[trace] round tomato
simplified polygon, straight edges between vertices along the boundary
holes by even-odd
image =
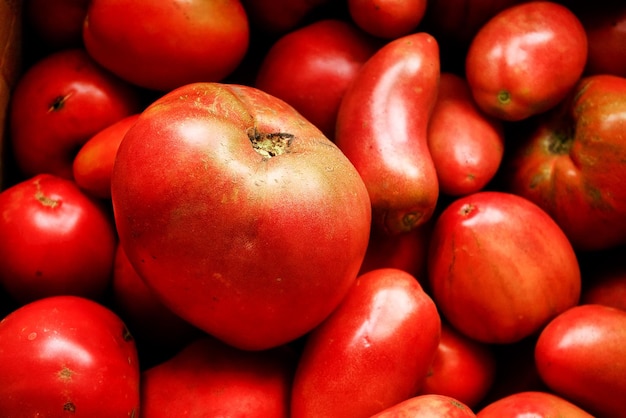
[[[389,408],[371,417],[372,418],[403,418],[407,417],[432,418],[475,418],[476,416],[472,410],[466,405],[454,398],[449,396],[436,394],[426,394],[412,397]]]
[[[479,418],[500,418],[504,417],[511,418],[546,417],[589,418],[594,417],[576,405],[561,397],[548,392],[527,391],[515,393],[495,401],[487,405],[475,415]]]

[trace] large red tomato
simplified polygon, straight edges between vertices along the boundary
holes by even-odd
[[[324,19],[290,32],[276,41],[271,47],[261,63],[255,82],[256,87],[285,101],[295,108],[306,118],[321,130],[330,139],[334,138],[338,108],[344,93],[364,62],[374,53],[378,45],[372,38],[349,22],[337,19]]]
[[[98,299],[102,297],[111,280],[116,242],[116,232],[110,215],[101,204],[86,194],[72,181],[48,174],[41,174],[7,188],[0,193],[0,279],[0,283],[14,299],[22,303],[46,296],[70,294]]]
[[[471,42],[466,58],[465,73],[473,95],[479,107],[489,114],[506,120],[517,121],[550,109],[562,100],[579,79],[585,67],[587,56],[587,43],[586,32],[576,15],[568,8],[555,2],[543,1],[525,1],[499,12],[480,28]]]
[[[551,417],[584,418],[594,418],[589,413],[567,400],[557,395],[548,392],[530,391],[518,392],[497,400],[487,405],[475,414],[479,418],[504,418]]]
[[[562,313],[551,321],[540,334],[535,347],[535,359],[540,376],[551,390],[570,400],[596,416],[602,418],[610,418],[624,416],[624,397],[626,387],[626,311],[602,305],[589,304],[576,306]]]
[[[475,418],[476,416],[469,406],[450,396],[435,394],[426,394],[412,397],[389,408],[371,417],[372,418],[408,418],[412,417],[417,418]]]
[[[94,62],[84,50],[78,48],[55,52],[44,57],[29,67],[19,80],[13,92],[8,114],[12,152],[18,168],[25,177],[43,173],[54,174],[68,179],[72,179],[72,165],[76,152],[90,137],[111,124],[140,110],[140,98],[137,90],[108,72]]]
[[[349,14],[352,20],[362,29],[366,32],[378,37],[388,39],[395,39],[409,34],[415,31],[424,16],[427,6],[427,0],[347,0]]]
[[[144,111],[120,144],[112,176],[112,199],[120,241],[131,263],[147,283],[174,312],[205,331],[241,348],[260,349],[285,343],[310,331],[334,310],[355,280],[367,247],[371,222],[371,207],[366,188],[353,165],[329,139],[285,102],[252,87],[209,83],[186,85],[161,97]]]
[[[527,137],[519,139],[519,146],[511,152],[511,159],[505,163],[509,190],[536,203],[553,217],[577,249],[590,250],[606,249],[626,242],[626,188],[623,183],[626,176],[626,138],[624,134],[626,127],[626,78],[608,75],[597,75],[583,78],[565,101],[557,108],[547,114]]]
[[[423,383],[436,351],[440,337],[440,317],[432,300],[422,289],[415,277],[401,270],[390,268],[371,270],[359,277],[342,303],[323,323],[308,335],[293,383],[291,410],[291,418],[318,417],[368,417],[415,395]]]
[[[435,223],[428,256],[428,273],[433,297],[439,309],[455,329],[476,340],[489,343],[512,343],[537,332],[552,318],[578,303],[581,290],[581,273],[575,252],[565,235],[551,217],[532,202],[513,194],[493,191],[483,191],[457,199],[445,208]]]
[[[139,416],[140,374],[139,363],[134,341],[121,319],[111,310],[91,300],[74,296],[54,296],[29,303],[8,314],[0,323],[0,415],[4,417],[58,417],[81,416],[96,418],[125,418]]]
[[[626,46],[626,3],[619,1],[605,1],[600,8],[593,2],[580,2],[585,5],[577,12],[586,31],[588,40],[588,58],[586,66],[587,75],[596,74],[609,74],[626,77],[626,57],[624,53]]]
[[[94,60],[120,77],[138,86],[161,91],[167,91],[185,84],[202,81],[220,81],[231,73],[239,65],[248,49],[249,41],[248,17],[239,0],[91,0],[83,28],[83,38],[85,47]]]

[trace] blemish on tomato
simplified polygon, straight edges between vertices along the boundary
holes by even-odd
[[[48,109],[48,112],[55,112],[61,110],[64,106],[69,97],[71,97],[71,94],[69,94],[62,96],[58,96],[53,100]]]
[[[462,206],[459,211],[459,214],[463,216],[468,216],[475,208],[476,207],[472,204],[467,203]]]
[[[69,401],[64,404],[63,409],[64,411],[69,412],[73,414],[76,412],[76,407],[74,403],[70,401]]]
[[[65,366],[57,373],[57,375],[60,381],[66,382],[71,381],[73,373],[74,373],[72,370]]]

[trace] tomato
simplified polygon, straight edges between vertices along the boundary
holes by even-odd
[[[323,19],[289,32],[274,43],[264,57],[258,71],[254,86],[285,101],[294,107],[306,118],[321,130],[330,139],[334,138],[337,114],[340,102],[347,87],[363,64],[377,49],[378,43],[348,21],[336,19]]]
[[[367,187],[372,206],[373,221],[381,228],[391,234],[406,232],[428,221],[434,212],[439,193],[436,170],[428,150],[427,135],[429,118],[436,101],[440,75],[438,46],[435,38],[423,31],[393,40],[382,47],[366,62],[345,93],[338,110],[335,142],[355,166]]]
[[[591,415],[576,405],[557,395],[547,392],[528,391],[526,392],[518,392],[493,402],[487,405],[475,415],[479,418],[500,418],[504,417],[511,418],[542,417],[548,417],[555,416],[573,418],[593,418]]]
[[[0,283],[15,300],[24,303],[41,297],[65,294],[78,295],[95,299],[102,298],[110,283],[116,242],[116,232],[110,214],[103,205],[81,191],[75,183],[69,180],[48,174],[41,174],[18,183],[0,192]]]
[[[121,320],[113,311],[91,300],[75,296],[52,296],[26,304],[8,314],[0,323],[0,415],[14,418],[41,417],[84,416],[96,418],[136,417],[139,410],[139,384],[140,374],[137,353],[132,337]]]
[[[355,280],[366,251],[371,223],[371,207],[366,188],[353,165],[329,139],[285,102],[252,87],[197,82],[163,95],[145,110],[120,144],[112,175],[112,200],[120,242],[133,267],[170,309],[199,328],[239,348],[262,349],[280,345],[306,334],[334,310]]]
[[[493,351],[490,346],[471,339],[460,333],[444,321],[442,325],[440,342],[431,368],[421,389],[420,394],[435,394],[448,396],[473,409],[486,395],[494,382],[496,369],[496,359]]]
[[[401,270],[390,268],[384,268],[371,271],[360,276],[338,308],[319,326],[308,335],[297,367],[292,390],[291,411],[292,418],[313,417],[369,417],[416,394],[422,385],[435,354],[440,337],[440,318],[435,305],[413,276]]]
[[[312,15],[316,10],[325,5],[331,3],[330,0],[274,0],[270,1],[264,0],[241,0],[253,25],[261,29],[263,33],[276,34],[283,34],[298,28],[300,24]]]
[[[427,394],[413,397],[391,407],[373,416],[372,418],[400,418],[409,417],[432,418],[472,418],[476,416],[470,408],[466,405],[452,397],[435,394]]]
[[[488,114],[510,121],[518,121],[546,111],[560,102],[574,86],[582,74],[587,60],[587,40],[585,30],[577,16],[568,8],[555,2],[543,1],[530,1],[509,7],[494,16],[480,28],[473,39],[467,52],[465,69],[466,77],[473,95],[479,107]]]
[[[173,357],[144,371],[142,375],[141,398],[142,416],[154,418],[191,417],[289,417],[289,401],[295,358],[292,353],[282,347],[270,350],[258,351],[242,351],[205,336],[192,341]]]
[[[589,304],[572,307],[553,319],[543,330],[539,336],[535,349],[535,359],[540,376],[549,388],[556,393],[569,399],[598,418],[624,416],[624,393],[626,393],[626,361],[626,311],[602,305]]]
[[[114,76],[95,63],[83,49],[78,48],[58,51],[45,56],[28,68],[18,81],[13,92],[8,114],[9,128],[12,155],[23,177],[28,177],[42,173],[54,174],[68,179],[72,179],[72,164],[77,150],[94,134],[113,123],[140,110],[141,103],[137,89]]]
[[[428,130],[428,147],[436,169],[440,192],[453,196],[470,194],[482,190],[495,176],[500,166],[504,152],[504,129],[500,120],[486,115],[478,108],[473,99],[469,88],[465,79],[453,73],[446,72],[441,74],[437,101],[430,119]]]
[[[613,260],[611,264],[593,275],[589,275],[581,296],[581,303],[586,304],[599,304],[614,307],[626,311],[626,266],[623,262],[617,263]]]
[[[586,31],[588,42],[588,57],[586,67],[586,74],[610,74],[626,78],[626,59],[623,53],[626,43],[626,5],[619,1],[608,1],[600,7],[594,7],[593,3],[587,4],[578,14]]]
[[[427,6],[427,0],[347,0],[349,12],[352,21],[366,32],[378,37],[388,39],[395,39],[409,34],[415,31],[424,16]]]
[[[188,83],[203,81],[220,81],[230,74],[241,62],[249,46],[249,30],[247,14],[239,0],[212,1],[198,0],[91,0],[83,28],[83,38],[85,47],[94,60],[121,78],[137,86],[160,91],[168,91]]]
[[[445,208],[435,223],[428,255],[428,273],[433,297],[443,315],[455,329],[469,337],[487,343],[512,343],[537,332],[552,318],[578,303],[581,290],[581,273],[575,252],[564,233],[547,213],[528,200],[509,193],[493,191],[483,191],[457,199]]]
[[[110,199],[111,195],[111,174],[118,148],[125,134],[138,118],[138,113],[126,117],[108,126],[95,134],[84,143],[75,156],[73,161],[72,168],[73,177],[78,186],[89,194],[97,198],[104,199]]]
[[[87,13],[87,9],[89,0],[58,0],[54,1],[44,0],[25,0],[23,3],[25,24],[27,24],[28,34],[36,35],[36,39],[54,50],[82,46],[82,30],[84,19]]]
[[[519,146],[512,150],[506,169],[507,189],[536,203],[553,217],[578,250],[600,250],[626,243],[626,190],[623,186],[623,180],[626,176],[626,142],[624,138],[624,127],[626,123],[626,78],[607,75],[598,75],[583,78],[565,101],[541,120],[528,135],[519,139]]]

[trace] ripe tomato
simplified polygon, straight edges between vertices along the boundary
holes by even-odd
[[[82,30],[83,24],[87,11],[89,0],[57,0],[53,1],[45,0],[28,0],[23,1],[24,11],[24,18],[27,25],[28,35],[35,35],[37,41],[42,43],[54,50],[76,47],[82,46]]]
[[[292,389],[291,414],[292,418],[315,417],[368,417],[415,395],[423,383],[436,351],[440,336],[440,318],[435,305],[413,276],[402,270],[387,268],[370,271],[359,277],[339,307],[319,326],[308,335],[296,372]]]
[[[409,34],[415,31],[424,16],[427,6],[427,0],[347,0],[350,17],[357,25],[366,32],[378,37],[388,39],[395,39]]]
[[[557,395],[547,392],[527,391],[525,392],[518,392],[497,400],[487,405],[475,415],[479,418],[501,418],[505,417],[510,418],[545,417],[592,418],[591,415],[576,405]]]
[[[98,418],[124,418],[137,416],[139,412],[139,363],[134,341],[121,319],[111,310],[91,300],[74,296],[55,296],[38,300],[24,305],[8,314],[0,323],[0,416],[12,418],[78,416]]]
[[[372,418],[406,418],[410,417],[421,418],[475,418],[476,416],[472,410],[466,405],[452,397],[438,394],[427,394],[413,397],[397,404],[371,417]]]

